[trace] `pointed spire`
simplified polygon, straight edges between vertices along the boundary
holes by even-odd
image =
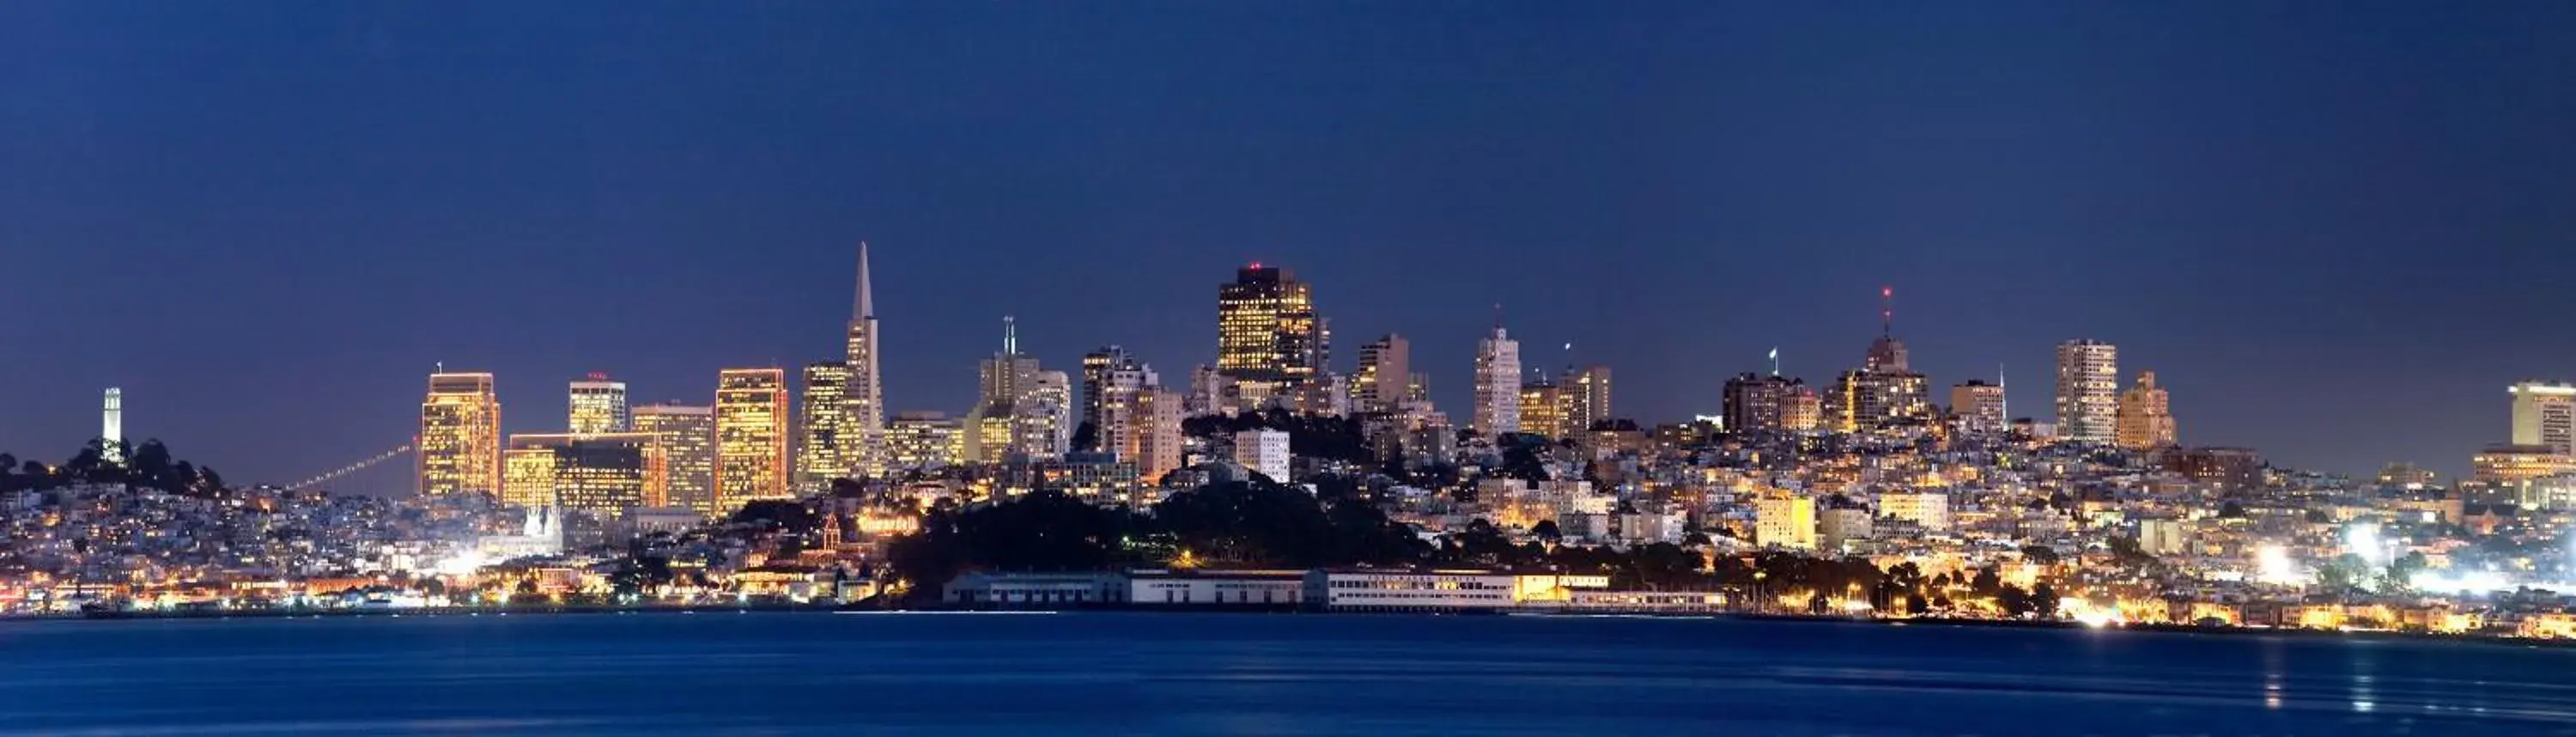
[[[856,277],[856,290],[854,302],[854,320],[865,320],[874,318],[871,282],[869,272],[868,243],[863,240],[859,245],[859,253]]]

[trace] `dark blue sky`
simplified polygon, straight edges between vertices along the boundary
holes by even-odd
[[[2507,381],[2576,375],[2576,288],[2576,3],[1542,3],[1422,2],[956,3],[0,3],[0,448],[57,459],[93,433],[98,388],[126,386],[129,428],[243,480],[285,480],[405,441],[431,364],[498,371],[509,430],[559,428],[563,380],[600,369],[630,381],[639,399],[707,400],[718,367],[821,360],[836,354],[856,241],[874,243],[888,396],[893,407],[963,410],[1003,314],[1019,315],[1023,344],[1059,368],[1103,342],[1135,347],[1175,382],[1213,353],[1213,288],[1246,259],[1287,264],[1314,283],[1342,361],[1376,333],[1407,333],[1441,403],[1463,413],[1472,344],[1499,300],[1534,359],[1558,362],[1561,344],[1616,369],[1619,412],[1656,421],[1716,410],[1719,381],[1781,345],[1790,372],[1818,380],[1857,361],[1876,328],[1876,288],[1896,286],[1899,332],[1938,387],[2011,365],[2016,414],[2046,414],[2052,345],[2077,336],[2119,343],[2125,371],[2159,370],[2189,443],[2255,445],[2284,462],[2357,472],[2403,458],[2461,471],[2475,445],[2503,438]]]

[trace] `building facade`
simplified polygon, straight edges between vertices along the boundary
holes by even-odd
[[[422,407],[420,431],[416,443],[418,494],[437,495],[470,492],[497,493],[501,490],[501,458],[500,409],[492,373],[439,373],[429,376],[428,391]]]
[[[1567,370],[1556,382],[1564,398],[1564,424],[1569,435],[1588,431],[1596,424],[1613,419],[1611,397],[1611,372],[1608,366],[1592,365]]]
[[[1399,335],[1388,334],[1358,348],[1358,370],[1352,381],[1353,402],[1357,411],[1364,413],[1384,413],[1394,411],[1397,404],[1410,398],[1411,368],[1409,341]]]
[[[2576,456],[2576,387],[2561,383],[2521,382],[2508,388],[2512,400],[2509,442],[2514,445],[2545,446],[2560,454]]]
[[[605,433],[626,432],[631,429],[631,417],[628,402],[627,388],[624,382],[610,380],[606,374],[592,373],[582,380],[570,382],[568,388],[568,404],[567,431],[574,433]]]
[[[801,406],[796,461],[798,488],[810,492],[828,488],[833,479],[852,476],[854,470],[852,441],[856,439],[848,432],[850,383],[854,374],[846,364],[839,362],[820,362],[804,367],[804,400]]]
[[[1237,432],[1234,438],[1235,461],[1250,470],[1282,483],[1290,482],[1293,458],[1290,433],[1271,429],[1258,428]]]
[[[1952,386],[1950,393],[1951,411],[1961,430],[1971,433],[2002,433],[2008,429],[2004,386],[1974,380]]]
[[[2122,394],[2116,416],[2116,443],[2124,448],[2143,449],[2171,446],[2177,444],[2177,427],[2170,410],[2168,392],[2158,385],[2154,371],[2141,371],[2133,387]]]
[[[714,407],[715,435],[714,492],[717,516],[730,515],[752,500],[779,500],[792,498],[789,481],[791,459],[788,438],[790,426],[789,397],[782,368],[741,368],[721,370]]]
[[[631,508],[664,506],[668,501],[666,461],[655,433],[630,432],[626,433],[580,433],[513,434],[509,440],[509,485],[504,500],[519,506],[555,506],[587,512],[603,519],[621,518]]]
[[[2109,443],[2116,439],[2119,388],[2116,347],[2111,344],[2092,340],[2071,340],[2058,345],[2056,360],[2056,432],[2059,437],[2082,442]]]
[[[896,416],[888,429],[888,443],[892,468],[896,470],[929,470],[959,464],[964,452],[963,422],[939,412],[905,412]]]
[[[631,419],[635,432],[652,434],[664,457],[666,505],[691,509],[703,518],[715,516],[717,508],[714,491],[715,429],[713,408],[701,405],[655,404],[634,408]]]
[[[1255,263],[1237,271],[1235,280],[1218,288],[1219,372],[1237,380],[1284,385],[1302,383],[1319,375],[1326,365],[1326,329],[1315,308],[1309,285],[1296,279],[1287,269]]]
[[[1475,377],[1471,429],[1490,438],[1520,431],[1521,358],[1518,343],[1509,337],[1504,328],[1497,324],[1488,337],[1480,341],[1475,360]]]

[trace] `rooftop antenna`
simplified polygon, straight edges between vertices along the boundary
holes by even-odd
[[[1503,329],[1503,305],[1498,302],[1493,305],[1494,319],[1494,328],[1497,334],[1501,333]]]
[[[1779,348],[1775,346],[1770,349],[1768,356],[1771,363],[1771,375],[1775,377],[1779,376],[1781,372]]]
[[[1015,317],[1006,315],[1003,319],[1005,327],[1004,355],[1017,355]]]
[[[443,361],[434,362],[434,373],[444,373],[444,365]]]

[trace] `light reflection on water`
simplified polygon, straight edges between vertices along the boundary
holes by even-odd
[[[1021,617],[845,617],[768,614],[737,617],[646,616],[0,623],[0,734],[538,733],[1045,734],[1547,735],[1630,734],[1903,735],[2220,734],[2566,734],[2576,727],[2576,651],[2436,642],[1707,620],[1225,615],[1069,615]]]

